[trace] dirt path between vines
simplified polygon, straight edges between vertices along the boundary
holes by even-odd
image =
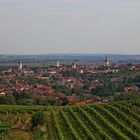
[[[9,136],[10,134],[10,140],[33,140],[31,133],[17,129],[13,129],[11,130]]]

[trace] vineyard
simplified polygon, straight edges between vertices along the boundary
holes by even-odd
[[[97,104],[73,106],[59,107],[47,107],[39,106],[35,107],[31,106],[0,106],[0,139],[3,140],[61,140],[140,140],[140,100],[132,100],[130,101],[126,101],[118,102],[107,104]],[[30,132],[30,124],[32,115],[38,111],[44,111],[46,119],[43,128],[45,129],[41,138],[37,138],[37,136]]]

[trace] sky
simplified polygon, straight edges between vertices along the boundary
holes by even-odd
[[[140,0],[0,0],[0,54],[37,54],[60,53],[87,53],[94,54],[98,53],[129,54],[140,54]]]

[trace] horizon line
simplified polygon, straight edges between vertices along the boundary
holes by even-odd
[[[3,53],[1,54],[0,55],[1,56],[14,56],[12,55],[17,56],[22,56],[20,55],[29,56],[34,56],[32,55],[36,56],[40,56],[43,55],[41,56],[46,55],[123,55],[132,56],[136,56],[140,55],[140,54],[136,54],[122,53],[46,53],[42,54],[44,53],[32,54],[33,53],[29,54],[22,54],[18,53],[12,54],[14,53],[9,54],[11,53],[5,54],[7,53]]]

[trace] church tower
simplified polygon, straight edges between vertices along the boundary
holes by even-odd
[[[56,67],[60,67],[60,62],[58,60],[56,63]]]
[[[77,67],[78,66],[74,63],[72,63],[72,69],[76,69]]]
[[[23,65],[22,61],[19,61],[19,70],[22,70],[23,66]]]
[[[110,66],[110,62],[108,58],[109,57],[105,57],[104,61],[104,65],[105,67],[109,67]]]

